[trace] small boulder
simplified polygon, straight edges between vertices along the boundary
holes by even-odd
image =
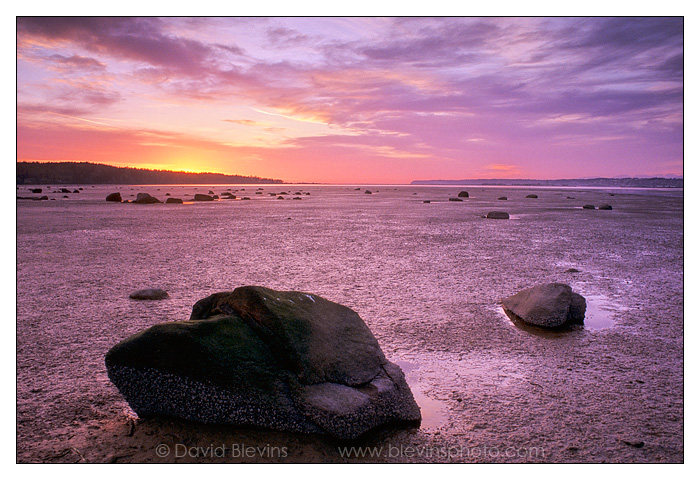
[[[367,194],[371,194],[373,193],[369,190],[367,190],[363,193]]]
[[[607,204],[604,204],[600,206],[597,208],[600,210],[611,210],[613,209],[611,205]]]
[[[169,297],[168,293],[161,289],[149,288],[135,291],[130,294],[130,299],[143,300],[159,300],[164,299]]]
[[[491,219],[509,219],[509,215],[507,212],[499,211],[492,211],[487,214],[486,218]]]
[[[42,189],[40,188],[35,188],[30,190],[32,191],[30,192],[35,193],[42,193]]]
[[[460,202],[464,201],[460,198],[451,197],[450,199],[449,197],[449,201]]]
[[[534,194],[529,194],[524,198],[538,198],[538,195]]]
[[[243,425],[303,433],[324,433],[340,439],[354,439],[376,427],[395,422],[420,422],[420,412],[401,369],[386,359],[376,339],[357,313],[347,307],[312,294],[250,286],[214,294],[197,302],[188,321],[170,322],[156,325],[125,340],[111,348],[105,358],[108,375],[132,408],[140,417],[167,415],[205,423]]]
[[[167,199],[165,203],[168,204],[183,204],[183,199],[171,197]]]
[[[524,323],[540,327],[553,328],[576,324],[583,324],[586,308],[585,298],[578,294],[573,292],[569,285],[558,283],[551,283],[538,285],[524,290],[503,300],[502,305],[505,311],[513,315]]]
[[[508,200],[508,198],[504,196],[503,197],[499,197],[498,200]]]
[[[583,205],[582,209],[595,209],[595,206],[590,204]]]
[[[457,196],[461,198],[469,198],[469,195],[467,191],[461,191]]]
[[[195,194],[194,197],[194,201],[212,201],[214,200],[213,196],[208,195],[204,194]]]
[[[109,194],[106,198],[106,201],[111,202],[122,202],[122,198],[120,193],[118,192],[114,193]]]

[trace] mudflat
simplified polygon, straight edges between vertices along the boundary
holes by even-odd
[[[177,204],[132,205],[104,201],[115,190],[126,200],[142,191],[161,198],[166,191],[181,199],[212,187],[86,187],[79,199],[17,202],[17,461],[22,463],[271,462],[390,462],[683,463],[683,192],[614,189],[534,189],[469,187],[469,198],[450,203],[461,187],[372,186],[372,196],[346,186],[297,186],[310,194],[301,201],[283,201],[261,194],[248,201],[231,200]],[[138,419],[107,378],[103,355],[118,341],[157,323],[188,319],[194,302],[218,291],[228,291],[245,284],[311,292],[354,309],[368,325],[388,359],[402,368],[423,413],[420,428],[398,425],[377,430],[350,444],[321,436],[202,424],[167,418]],[[566,332],[548,332],[515,324],[504,314],[499,301],[529,286],[551,282],[567,283],[588,300],[584,327]],[[136,301],[128,295],[141,288],[162,288],[169,296],[161,301]],[[495,221],[481,217],[496,209],[508,212],[510,219]],[[583,209],[583,205],[611,204],[613,210]],[[280,186],[263,186],[266,193]]]

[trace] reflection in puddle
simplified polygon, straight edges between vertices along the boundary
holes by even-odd
[[[598,330],[610,327],[614,325],[613,313],[621,310],[620,307],[607,300],[603,295],[587,295],[586,300],[587,306],[584,321],[584,328],[588,330]]]
[[[407,382],[420,409],[422,418],[421,423],[421,427],[427,429],[433,429],[439,427],[446,420],[443,408],[443,404],[439,401],[429,397],[423,393],[423,390],[418,373],[420,367],[416,364],[404,361],[393,362],[401,368],[405,375]]]

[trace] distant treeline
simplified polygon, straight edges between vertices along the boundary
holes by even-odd
[[[449,180],[417,180],[410,183],[413,185],[482,185],[505,186],[561,186],[584,187],[622,187],[645,188],[683,188],[683,178],[664,178],[660,177],[644,178],[634,178],[601,178],[579,179],[540,180],[524,179],[481,179]]]
[[[215,173],[194,173],[163,170],[154,170],[112,166],[85,162],[16,162],[16,169],[17,184],[41,185],[46,184],[154,184],[239,184],[262,183],[285,183],[281,180],[250,176],[230,175]]]

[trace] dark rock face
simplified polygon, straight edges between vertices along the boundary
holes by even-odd
[[[42,189],[40,188],[36,188],[31,190],[32,193],[42,193]]]
[[[113,193],[109,194],[106,198],[106,201],[110,202],[121,202],[122,200],[121,194],[118,191],[117,193]]]
[[[590,204],[583,205],[582,209],[595,209],[595,206]]]
[[[380,425],[400,421],[419,422],[420,413],[400,368],[387,361],[371,331],[353,310],[315,295],[299,292],[280,292],[261,287],[242,287],[230,292],[216,293],[194,304],[190,320],[156,325],[114,346],[105,357],[109,377],[139,416],[170,415],[201,422],[256,426],[280,430],[313,433],[326,433],[341,439],[353,439]]]
[[[600,206],[597,208],[600,210],[612,210],[612,206],[608,204],[604,204]]]
[[[458,197],[463,198],[469,198],[469,195],[467,191],[461,191],[460,193],[459,191]]]
[[[538,198],[538,195],[534,194],[529,194],[528,196],[527,194],[525,198]]]
[[[487,214],[486,218],[491,219],[509,219],[509,215],[507,212],[497,211],[492,211]]]
[[[503,197],[499,197],[498,200],[508,200],[508,198],[504,196]]]
[[[136,200],[135,200],[131,203],[144,204],[149,204],[162,203],[161,201],[147,193],[139,193],[138,192]]]
[[[585,298],[573,292],[569,285],[558,283],[538,285],[524,290],[503,300],[502,305],[505,311],[514,315],[520,320],[527,324],[540,327],[555,328],[573,324],[583,324],[586,308]]]
[[[140,300],[158,300],[168,298],[169,294],[165,291],[160,289],[149,288],[135,291],[130,294],[130,298]]]
[[[213,196],[208,195],[204,194],[195,194],[194,197],[194,201],[212,201],[214,200]]]
[[[167,199],[165,203],[168,204],[183,204],[183,199],[171,197]]]

